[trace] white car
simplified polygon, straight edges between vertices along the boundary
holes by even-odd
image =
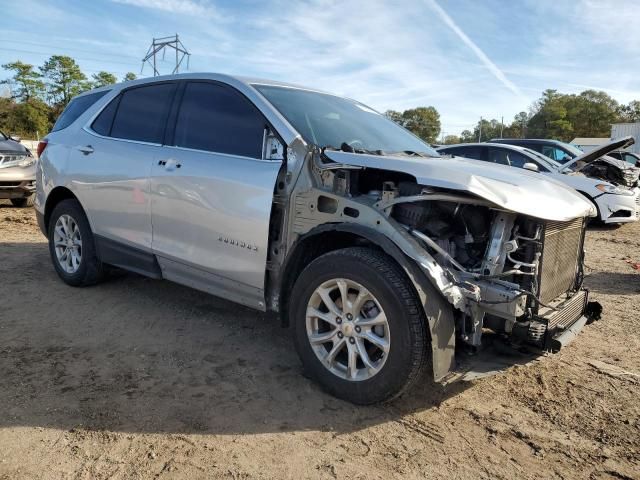
[[[596,160],[601,160],[607,152],[607,148],[603,147],[576,157],[564,164],[559,163],[540,153],[530,149],[518,146],[499,143],[473,143],[448,146],[437,149],[442,154],[448,154],[537,171],[544,175],[552,178],[573,188],[585,196],[596,206],[598,213],[597,217],[603,224],[618,224],[636,221],[640,218],[640,189],[637,185],[637,178],[633,188],[628,188],[597,178],[587,176],[582,172]],[[615,151],[618,142],[612,142],[606,146]],[[628,138],[619,141],[629,142]]]

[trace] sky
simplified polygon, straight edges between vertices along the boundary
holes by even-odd
[[[403,0],[319,0],[305,1],[265,0],[0,0],[0,65],[18,59],[38,66],[52,54],[65,54],[75,58],[87,76],[105,69],[120,78],[129,70],[141,76],[152,76],[151,67],[140,68],[152,38],[177,34],[191,54],[188,72],[208,71],[260,77],[300,84],[354,98],[380,111],[433,105],[441,114],[442,134],[458,134],[465,129],[472,129],[481,116],[510,122],[519,111],[527,111],[544,90],[551,87],[565,93],[578,93],[586,89],[604,90],[623,104],[640,97],[640,0]],[[170,55],[158,65],[162,73],[171,73],[175,56]],[[9,74],[0,68],[0,80]]]

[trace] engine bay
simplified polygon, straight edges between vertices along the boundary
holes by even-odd
[[[634,166],[625,162],[603,157],[584,166],[580,172],[587,176],[600,179],[611,183],[615,185],[630,188],[636,188],[639,184],[640,168]],[[621,164],[625,164],[623,167]]]

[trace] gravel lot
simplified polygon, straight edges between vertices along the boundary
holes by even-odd
[[[0,200],[0,271],[2,278],[0,317],[0,479],[33,478],[233,478],[383,478],[586,478],[640,479],[640,274],[626,260],[640,263],[640,224],[589,231],[587,241],[588,285],[605,310],[601,321],[586,327],[576,342],[562,352],[474,383],[434,389],[426,382],[390,405],[360,408],[332,398],[301,375],[301,367],[287,336],[275,320],[225,301],[170,283],[123,274],[93,288],[73,289],[59,281],[51,265],[45,240],[38,229],[32,209],[16,209]]]

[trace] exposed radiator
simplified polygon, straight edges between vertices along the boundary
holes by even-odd
[[[576,320],[582,316],[587,302],[587,292],[581,289],[571,298],[555,306],[558,309],[554,311],[544,307],[539,310],[539,316],[548,319],[548,328],[552,330],[558,329],[563,330],[573,324]]]
[[[545,226],[544,241],[541,261],[539,298],[544,303],[548,303],[574,287],[580,259],[583,239],[584,219],[580,218],[567,222],[547,222]]]

